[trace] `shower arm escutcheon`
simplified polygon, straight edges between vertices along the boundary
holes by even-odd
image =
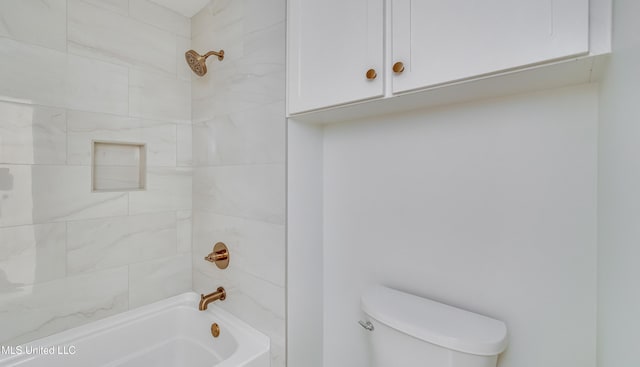
[[[203,258],[208,261],[216,264],[219,269],[226,269],[229,264],[229,252],[227,247],[223,242],[219,242],[214,245],[213,250],[210,254]]]

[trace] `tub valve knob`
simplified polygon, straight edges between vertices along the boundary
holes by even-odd
[[[229,264],[229,252],[227,247],[223,242],[219,242],[214,245],[213,251],[204,258],[206,260],[210,262],[215,263],[218,268],[222,269],[226,269]]]

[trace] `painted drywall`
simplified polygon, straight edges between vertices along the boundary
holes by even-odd
[[[272,367],[285,366],[285,141],[286,137],[284,76],[285,64],[285,0],[218,1],[214,0],[192,18],[192,48],[201,53],[211,50],[225,49],[225,60],[208,59],[208,75],[192,80],[193,154],[194,163],[193,222],[193,287],[197,292],[208,293],[223,285],[227,291],[227,299],[219,305],[271,338]],[[226,270],[221,270],[203,259],[218,240],[227,243],[232,261]]]
[[[594,367],[596,359],[596,215],[598,87],[587,85],[567,88],[327,126],[324,131],[323,176],[323,220],[324,366],[367,366],[365,332],[356,322],[362,318],[358,300],[365,285],[382,284],[506,321],[511,344],[499,360],[499,367],[538,367],[543,366]]]
[[[181,55],[189,47],[190,20],[147,1],[4,0],[0,4],[0,311],[0,344],[17,344],[54,333],[186,291],[191,290],[191,171],[190,72]],[[147,150],[147,190],[132,192],[91,192],[91,140],[145,143]],[[121,162],[123,158],[116,155],[113,162]]]
[[[637,283],[640,278],[640,268],[637,263],[640,258],[640,226],[637,221],[640,210],[640,196],[637,191],[640,186],[640,107],[637,100],[640,95],[640,26],[636,18],[640,11],[640,3],[634,0],[614,0],[614,11],[613,51],[601,85],[599,133],[599,185],[598,288],[598,367],[640,366],[640,356],[637,352],[637,347],[640,342],[637,331],[640,327],[640,294]]]
[[[323,220],[322,216],[323,194],[322,162],[323,158],[323,127],[289,120],[287,134],[288,139],[287,160],[288,169],[287,180],[287,299],[287,361],[289,366],[323,367],[323,305],[324,301],[323,282]]]

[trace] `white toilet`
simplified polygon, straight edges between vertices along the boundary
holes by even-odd
[[[382,286],[374,286],[365,291],[361,299],[361,307],[369,319],[361,323],[365,329],[369,329],[368,334],[372,355],[372,367],[496,367],[497,357],[507,346],[507,326],[501,321]]]

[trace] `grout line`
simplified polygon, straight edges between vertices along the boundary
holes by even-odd
[[[178,147],[180,142],[179,143],[178,128],[178,124],[174,124],[175,132],[175,143],[176,141],[175,148],[175,166],[176,168],[180,167],[179,164],[179,151]]]
[[[193,209],[192,210],[192,221],[195,216],[196,212],[216,215],[224,217],[234,218],[251,222],[255,222],[270,225],[282,226],[286,226],[286,224],[284,223],[277,223],[264,220],[257,219],[239,216],[235,215],[225,214],[209,210],[197,209],[199,210]]]
[[[242,167],[281,166],[286,164],[286,162],[269,162],[247,163],[228,163],[211,165],[191,164],[180,165],[174,164],[169,164],[161,165],[155,164],[147,165],[147,168],[155,169],[170,168],[175,168],[179,170],[215,168],[232,167]],[[91,168],[91,162],[87,163],[74,163],[64,162],[49,163],[22,163],[0,162],[0,165],[5,166],[19,167],[23,166],[50,167],[54,167],[58,166],[63,167],[87,167]]]
[[[69,144],[70,140],[69,135],[69,127],[68,114],[68,110],[64,108],[65,124],[65,165],[68,166],[69,164]]]
[[[69,245],[68,247],[69,237],[68,222],[65,222],[65,237],[64,266],[64,270],[65,278],[69,276],[68,269],[68,255]]]
[[[186,125],[191,124],[191,120],[171,119],[167,119],[159,117],[135,116],[129,116],[128,111],[127,114],[90,110],[86,110],[67,107],[69,106],[60,105],[26,102],[0,98],[0,104],[6,103],[7,104],[13,104],[37,107],[66,110],[67,113],[71,112],[75,112],[93,114],[104,115],[123,118],[129,118],[143,121],[156,122],[163,124],[177,124]]]
[[[130,271],[131,266],[129,263],[126,267],[127,271],[127,308],[129,311],[131,304],[131,269]]]
[[[21,40],[5,35],[0,35],[0,40],[7,40],[18,44],[22,46],[35,47],[44,49],[50,51],[55,51],[63,54],[66,55],[66,36],[65,39],[65,48],[64,50],[59,48],[50,47],[46,45],[36,44],[38,43],[33,43],[29,41]]]
[[[205,165],[195,164],[190,167],[197,168],[201,169],[206,168],[211,168],[234,167],[241,167],[256,166],[254,167],[263,166],[269,166],[286,165],[285,161],[280,162],[276,162],[246,163],[241,163],[243,162],[237,163],[215,164],[207,164]]]
[[[127,116],[132,118],[131,113],[131,87],[132,89],[131,82],[131,68],[127,66]]]
[[[69,52],[69,19],[70,21],[69,12],[69,1],[65,0],[65,51],[68,56]]]
[[[88,168],[92,168],[92,163],[70,163],[66,162],[46,163],[6,163],[0,162],[0,165],[3,166],[20,167],[25,166],[32,167],[30,166],[41,167],[53,167],[74,168],[83,167]],[[178,170],[178,171],[186,169],[193,168],[193,167],[188,165],[180,166],[176,166],[175,164],[159,165],[151,165],[147,164],[146,167],[153,170],[158,169],[170,169],[174,168]],[[108,167],[131,167],[133,166],[121,165],[105,165]]]

